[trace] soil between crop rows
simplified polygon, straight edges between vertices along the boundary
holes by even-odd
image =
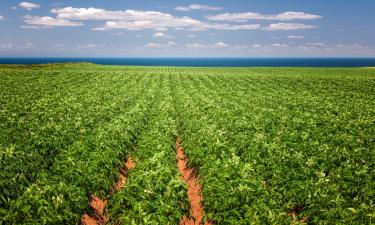
[[[197,179],[194,168],[187,168],[188,158],[185,156],[183,148],[179,140],[176,141],[176,146],[178,165],[179,170],[181,174],[181,178],[187,185],[188,191],[187,189],[187,194],[190,204],[190,218],[184,215],[179,225],[197,225],[201,224],[204,212],[203,207],[201,203],[202,201],[201,188],[197,181]],[[212,223],[206,222],[205,225],[209,225]]]
[[[94,215],[91,216],[86,213],[82,216],[81,221],[83,225],[98,225],[104,224],[108,221],[109,217],[108,213],[105,210],[105,209],[107,205],[107,199],[101,199],[94,195],[92,195],[90,201],[90,206],[94,212]],[[109,191],[110,194],[113,194],[114,190],[119,191],[121,191],[125,184],[127,178],[125,174],[126,172],[127,171],[135,167],[135,163],[133,161],[131,157],[129,157],[123,167],[124,168],[121,168],[119,173],[120,179]]]

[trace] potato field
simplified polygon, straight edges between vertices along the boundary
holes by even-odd
[[[205,224],[375,224],[375,68],[205,68],[105,66],[91,64],[74,64],[24,65],[1,65],[0,71],[0,224],[165,224],[170,225]]]

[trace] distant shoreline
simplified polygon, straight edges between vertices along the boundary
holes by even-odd
[[[0,58],[0,64],[37,64],[60,63],[92,63],[104,65],[116,65],[139,66],[166,66],[189,67],[370,67],[368,68],[375,67],[375,58],[83,58],[60,58],[54,57],[48,58],[39,57],[41,58]]]

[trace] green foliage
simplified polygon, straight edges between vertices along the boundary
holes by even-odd
[[[312,224],[374,224],[375,192],[374,172],[375,154],[375,73],[373,69],[320,68],[194,68],[102,66],[89,64],[51,64],[27,66],[0,66],[0,184],[0,224],[78,224],[83,213],[89,210],[89,197],[92,193],[109,200],[108,209],[112,217],[109,223],[140,224],[178,224],[183,214],[188,214],[186,185],[182,182],[177,168],[174,144],[177,136],[181,137],[190,166],[196,167],[202,187],[205,218],[219,224],[287,224],[303,219]],[[118,179],[118,170],[130,154],[137,166],[128,173],[127,183],[122,191],[110,196],[108,190]],[[136,151],[131,151],[133,145],[137,146]]]
[[[373,220],[374,202],[375,122],[375,74],[368,70],[330,69],[307,69],[266,69],[240,70],[233,72],[230,68],[219,73],[195,74],[181,74],[173,83],[182,130],[186,154],[190,156],[190,164],[198,168],[203,185],[204,205],[208,218],[220,224],[290,224],[292,217],[287,214],[295,213],[298,219],[307,218],[311,223],[328,224],[370,224]]]
[[[183,213],[188,213],[188,205],[185,186],[182,182],[176,164],[176,151],[174,143],[176,140],[176,122],[171,114],[174,110],[166,77],[163,74],[163,79],[158,87],[158,93],[155,99],[154,105],[150,110],[149,118],[147,118],[148,124],[143,133],[138,137],[136,150],[131,154],[136,164],[135,168],[128,173],[128,177],[126,185],[123,191],[116,193],[109,201],[110,215],[115,218],[111,223],[116,224],[179,224],[182,217]]]

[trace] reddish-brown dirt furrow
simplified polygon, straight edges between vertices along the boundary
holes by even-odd
[[[120,179],[115,185],[115,187],[116,191],[120,191],[124,186],[127,179],[127,178],[125,174],[126,171],[131,169],[135,167],[135,163],[133,162],[131,157],[129,157],[127,161],[124,165],[124,166],[120,172]],[[112,192],[114,191],[110,191]],[[113,193],[109,193],[111,194]]]
[[[90,206],[94,213],[94,215],[90,216],[90,215],[86,213],[82,216],[81,221],[82,225],[100,225],[104,224],[108,221],[109,217],[108,213],[105,210],[107,204],[107,200],[105,199],[101,199],[94,195],[92,195],[90,199]],[[109,191],[110,194],[113,194],[114,190],[119,191],[124,187],[127,178],[125,174],[130,169],[134,168],[135,164],[132,159],[133,158],[129,157],[123,167],[123,168],[120,169],[120,174],[119,172],[120,179]]]
[[[200,185],[198,184],[195,173],[193,168],[187,168],[188,159],[185,155],[182,147],[179,140],[177,140],[176,145],[178,165],[179,170],[182,175],[181,177],[183,181],[187,183],[188,188],[187,193],[188,199],[190,203],[190,218],[184,215],[180,222],[180,225],[200,225],[203,217],[204,211],[201,203],[203,198],[202,198]],[[212,224],[206,221],[205,225],[210,225]]]

